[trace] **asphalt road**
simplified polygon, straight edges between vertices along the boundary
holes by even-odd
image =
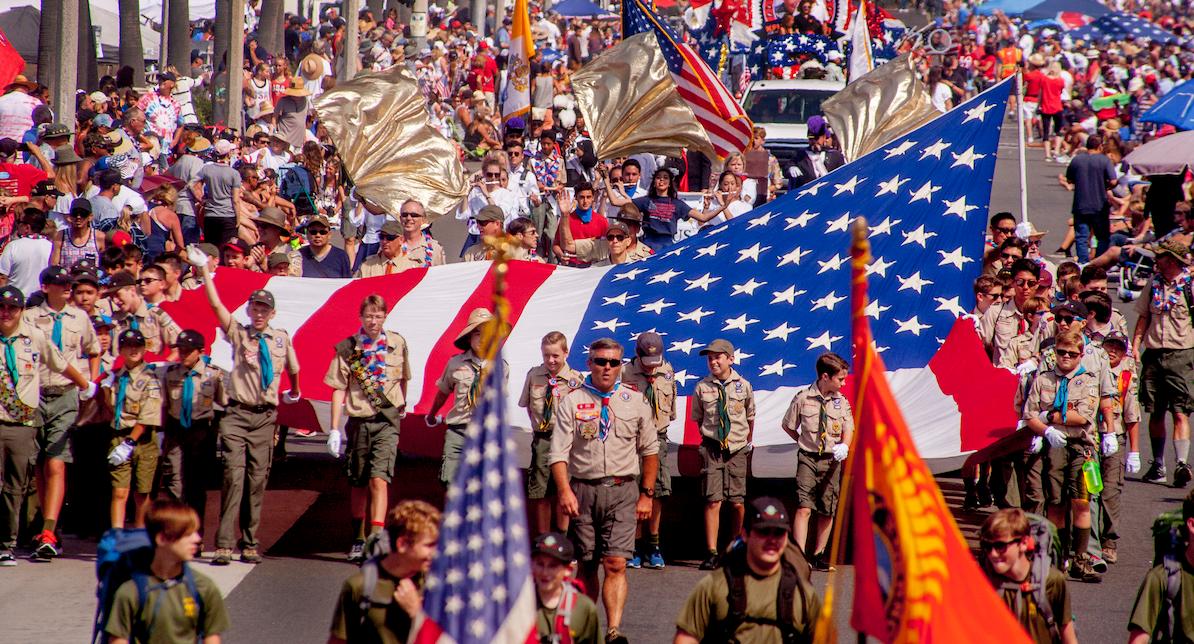
[[[347,489],[337,467],[322,452],[320,441],[291,438],[291,458],[274,466],[262,524],[266,563],[256,567],[236,563],[220,570],[199,562],[199,569],[213,576],[227,597],[233,626],[225,642],[322,642],[326,637],[333,603],[342,580],[354,572],[342,554],[348,543]],[[0,642],[75,643],[86,640],[94,607],[94,541],[67,539],[67,557],[50,564],[23,563],[15,569],[0,569]],[[1139,580],[1149,568],[1152,518],[1181,500],[1182,491],[1131,481],[1126,485],[1120,560],[1098,585],[1070,584],[1079,632],[1082,642],[1114,642],[1126,640],[1125,625]],[[632,570],[624,630],[634,642],[668,642],[674,631],[674,620],[689,590],[703,574],[695,568],[701,531],[699,505],[691,502],[669,504],[662,544],[671,561],[663,571]],[[1068,218],[1069,196],[1055,181],[1063,167],[1040,162],[1040,149],[1028,150],[1029,211],[1038,228],[1049,231],[1044,248],[1056,248]],[[1014,123],[1007,123],[991,200],[991,209],[1019,212],[1018,181]],[[437,503],[441,492],[433,481],[436,463],[400,462],[392,497],[421,497]],[[941,477],[939,481],[965,535],[972,539],[984,513],[961,513],[962,488],[957,478]],[[843,639],[852,636],[847,624],[850,601],[851,569],[845,566],[838,574],[837,619]],[[436,222],[435,232],[451,253],[458,249],[464,233],[458,222]],[[752,480],[749,494],[776,493],[792,501],[792,482]],[[207,534],[214,536],[219,492],[209,494]],[[698,498],[693,481],[678,483],[678,497]],[[818,588],[825,584],[825,575],[816,575]],[[976,628],[981,628],[982,615],[974,615]],[[1143,459],[1150,457],[1145,439]]]

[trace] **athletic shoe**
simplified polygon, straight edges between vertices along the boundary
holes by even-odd
[[[1172,485],[1176,488],[1185,488],[1190,482],[1194,475],[1190,467],[1187,463],[1179,461],[1176,466]]]
[[[365,542],[361,540],[355,540],[353,543],[347,556],[347,561],[351,563],[360,563],[364,561],[365,557],[364,548]]]
[[[56,536],[50,531],[44,531],[35,538],[34,549],[31,556],[34,559],[48,561],[61,555],[61,553]]]
[[[699,565],[699,569],[704,571],[713,570],[719,567],[719,556],[715,553],[711,553],[706,560],[705,560]]]
[[[13,567],[17,566],[17,561],[12,550],[4,550],[0,552],[0,567]]]
[[[250,564],[260,564],[263,560],[261,556],[256,548],[242,548],[242,550],[240,558],[242,562]]]
[[[606,643],[609,644],[628,644],[628,640],[625,635],[620,632],[617,628],[611,628],[607,630]]]
[[[1142,482],[1150,483],[1165,484],[1166,480],[1166,470],[1163,461],[1152,460],[1150,467],[1142,478]]]
[[[827,572],[833,569],[829,562],[827,553],[823,552],[813,556],[809,562],[812,569],[821,572]]]
[[[218,548],[215,552],[211,561],[210,564],[214,566],[225,566],[230,565],[232,557],[232,551],[228,548]]]
[[[635,553],[633,557],[628,560],[626,564],[628,568],[638,569],[642,567],[642,562],[640,554]]]
[[[661,553],[657,550],[650,554],[645,565],[646,568],[659,570],[665,568],[665,561]]]
[[[1108,564],[1117,564],[1117,548],[1115,542],[1105,542],[1101,547],[1104,561]]]
[[[1089,554],[1078,555],[1069,568],[1069,576],[1073,579],[1086,583],[1101,583],[1103,577],[1095,571]]]

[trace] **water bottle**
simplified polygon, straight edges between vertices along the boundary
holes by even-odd
[[[1087,491],[1092,495],[1098,495],[1104,488],[1101,472],[1098,460],[1089,457],[1082,465],[1083,475]]]

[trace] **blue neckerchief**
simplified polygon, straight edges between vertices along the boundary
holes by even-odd
[[[201,375],[198,371],[192,368],[187,373],[182,384],[180,418],[180,424],[185,428],[191,428],[193,420],[194,377]],[[208,364],[210,360],[209,356],[203,355],[200,359],[204,365]],[[200,366],[197,362],[196,367]]]
[[[261,373],[261,387],[263,391],[267,390],[270,386],[274,377],[274,371],[272,359],[267,340],[268,336],[263,332],[259,332],[255,335],[258,341],[258,360]]]
[[[0,341],[4,346],[4,352],[6,367],[15,391],[19,377],[19,373],[15,349],[13,345],[19,337],[15,335],[10,337],[0,337]]]
[[[65,311],[53,313],[52,341],[60,351],[63,350],[63,344],[62,335],[63,329],[62,318],[68,313]]]
[[[125,399],[127,386],[130,381],[130,374],[128,370],[119,376],[117,392],[115,397],[113,426],[118,432],[121,428],[121,420]]]
[[[624,191],[628,197],[632,197],[636,191],[638,186],[637,184],[633,184],[625,187]]]
[[[574,211],[583,224],[587,224],[591,221],[593,213],[593,208],[586,209],[582,209],[578,208]]]
[[[591,376],[586,376],[582,384],[587,389],[602,399],[598,437],[603,443],[608,435],[611,424],[611,417],[609,407],[610,398],[619,390],[621,384],[620,380],[616,381],[610,392],[602,392],[594,387],[591,380]]]
[[[1060,412],[1064,417],[1067,408],[1069,391],[1068,393],[1069,382],[1074,378],[1085,373],[1085,367],[1080,365],[1073,375],[1068,377],[1058,374],[1061,377],[1053,405],[1053,409]]]

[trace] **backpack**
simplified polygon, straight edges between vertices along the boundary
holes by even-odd
[[[1020,601],[1026,593],[1030,595],[1036,611],[1045,620],[1053,641],[1061,641],[1061,633],[1046,593],[1046,581],[1051,568],[1062,568],[1060,540],[1056,527],[1046,518],[1038,514],[1026,513],[1029,520],[1029,538],[1031,553],[1031,565],[1028,579],[1023,584],[1000,578],[996,589],[1001,591],[1013,590],[1017,591],[1016,606],[1012,607],[1013,611],[1018,620],[1020,614]],[[992,580],[997,578],[988,572]],[[982,566],[986,569],[985,559]]]
[[[747,567],[745,547],[732,547],[723,559],[721,568],[727,582],[729,611],[726,618],[711,629],[704,641],[711,642],[736,642],[735,632],[745,622],[775,626],[781,631],[781,641],[786,644],[800,641],[803,635],[794,624],[793,601],[797,592],[802,596],[804,606],[808,606],[808,599],[812,593],[811,569],[803,554],[795,544],[789,541],[781,559],[781,576],[776,599],[777,619],[757,618],[746,614],[747,602],[745,579],[750,573]]]
[[[1181,511],[1173,511],[1160,514],[1155,520],[1152,528],[1154,540],[1154,566],[1163,566],[1166,576],[1166,585],[1161,610],[1151,637],[1151,642],[1172,642],[1176,632],[1181,632],[1181,618],[1175,611],[1175,604],[1181,590],[1181,579],[1182,567],[1180,559],[1185,548],[1186,527]]]
[[[172,585],[172,581],[151,586],[149,567],[152,561],[154,548],[145,529],[124,530],[110,529],[101,538],[97,547],[96,563],[97,585],[97,609],[93,625],[92,644],[101,644],[109,640],[105,631],[117,591],[123,583],[131,579],[136,585],[138,593],[138,610],[134,628],[142,628],[153,621],[163,602],[155,603],[154,615],[147,620],[142,616],[150,593],[167,589]],[[198,640],[203,640],[204,606],[190,567],[184,563],[182,583],[186,585],[197,608],[197,620]]]
[[[293,163],[288,163],[281,166],[278,171],[278,184],[280,196],[292,202],[299,209],[299,201],[305,199],[311,207],[311,212],[314,212],[314,204],[312,196],[314,182],[310,172],[306,167]]]

